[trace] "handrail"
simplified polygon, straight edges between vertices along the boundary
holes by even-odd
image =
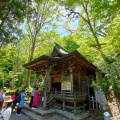
[[[88,94],[84,94],[79,92],[74,92],[68,91],[70,92],[66,91],[55,91],[55,93],[60,94],[68,94],[75,95],[73,94],[86,96]]]
[[[48,103],[54,99],[54,91],[48,95],[47,98],[47,103]]]
[[[50,93],[47,97],[47,101],[48,105],[50,102],[53,104],[55,103],[51,102],[53,100],[53,99],[58,100],[64,101],[63,102],[63,109],[65,106],[65,102],[70,102],[74,103],[74,110],[78,107],[77,104],[79,102],[81,102],[83,105],[84,107],[84,101],[86,98],[85,99],[86,95],[87,94],[83,94],[79,92],[73,92],[59,91],[54,91]]]
[[[79,92],[72,92],[60,91],[55,91],[55,96],[59,96],[58,95],[62,97],[62,96],[67,97],[75,97],[73,96],[79,97],[83,97],[87,96],[87,94],[83,94]]]
[[[52,91],[48,96],[47,94],[48,99],[51,95],[52,94],[56,93],[54,92],[56,91]]]

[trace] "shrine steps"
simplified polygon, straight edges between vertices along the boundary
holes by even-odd
[[[72,113],[64,110],[54,109],[45,110],[42,108],[33,109],[29,108],[28,104],[25,104],[24,109],[22,109],[22,111],[25,115],[29,116],[32,120],[42,120],[47,117],[50,116],[48,117],[52,117],[54,115],[58,115],[62,116],[71,120],[83,120],[89,117],[90,115],[90,113],[75,114]]]

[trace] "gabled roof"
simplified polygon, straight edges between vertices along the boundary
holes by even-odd
[[[53,49],[51,56],[52,57],[59,57],[63,56],[67,54],[69,54],[69,52],[67,51],[59,45],[60,44],[54,43],[56,44]]]
[[[45,55],[41,56],[38,58],[28,63],[23,65],[24,67],[28,69],[32,69],[32,70],[40,65],[44,65],[45,63],[49,63],[58,62],[59,64],[69,59],[74,59],[75,62],[77,59],[78,63],[79,61],[82,63],[79,63],[83,66],[84,66],[90,70],[95,71],[96,71],[97,67],[95,66],[87,60],[76,50],[68,54],[64,55],[60,57],[50,57]]]

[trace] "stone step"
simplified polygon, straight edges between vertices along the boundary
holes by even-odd
[[[51,109],[45,110],[42,108],[33,109],[29,108],[28,104],[25,104],[24,109],[22,109],[23,113],[25,114],[34,120],[43,120],[45,117],[50,116],[56,115],[60,115],[71,120],[82,120],[90,116],[90,114],[88,113],[84,113],[77,115],[78,114],[74,114],[70,112],[64,110],[63,112],[63,110],[55,109]]]
[[[38,114],[34,114],[36,113],[26,110],[28,109],[23,109],[22,112],[23,113],[28,116],[33,120],[43,120],[43,118]]]

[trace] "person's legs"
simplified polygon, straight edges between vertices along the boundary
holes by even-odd
[[[20,108],[18,106],[17,110],[17,114],[19,114],[19,110]]]
[[[19,114],[21,114],[22,106],[19,111]]]
[[[31,96],[31,98],[30,102],[29,107],[32,107],[33,99],[34,96]]]
[[[17,114],[20,114],[21,110],[21,108],[19,106],[17,109]]]
[[[12,113],[15,107],[17,102],[15,101],[13,101],[12,111]]]

